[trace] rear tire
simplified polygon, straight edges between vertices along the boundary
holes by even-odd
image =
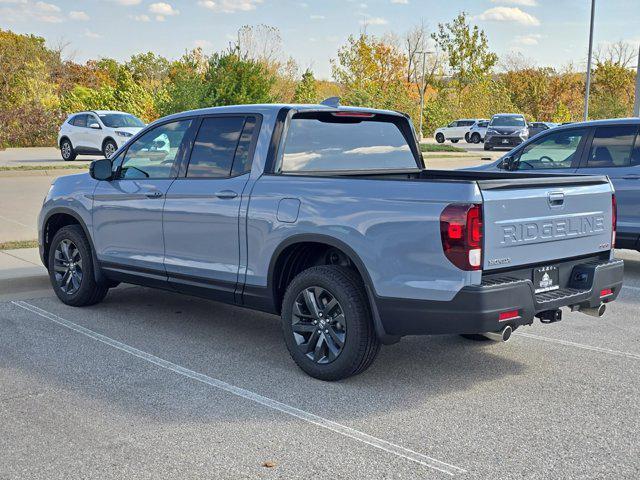
[[[74,161],[77,156],[77,154],[73,148],[72,143],[67,139],[63,139],[60,144],[61,155],[64,161]]]
[[[369,367],[378,353],[380,346],[373,324],[368,300],[361,280],[358,275],[348,268],[336,265],[326,265],[309,268],[296,276],[289,285],[283,299],[282,314],[282,324],[285,341],[290,354],[295,363],[307,374],[320,380],[331,381],[340,380],[361,373]]]
[[[435,137],[437,143],[444,143],[445,139],[444,135],[441,133],[437,133]]]
[[[87,306],[102,302],[109,289],[107,285],[99,285],[95,280],[92,254],[89,242],[82,228],[78,225],[69,225],[60,229],[53,237],[49,251],[48,266],[50,280],[55,293],[62,302],[71,306]]]
[[[471,143],[469,133],[468,131],[466,134],[465,132],[465,136],[464,138],[466,143]]]

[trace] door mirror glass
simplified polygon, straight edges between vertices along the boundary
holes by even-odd
[[[112,164],[110,160],[106,159],[99,159],[92,162],[89,169],[90,176],[96,180],[103,181],[109,181],[112,177]]]
[[[94,123],[89,124],[89,128],[94,129],[101,129],[100,125],[99,124],[94,122]]]

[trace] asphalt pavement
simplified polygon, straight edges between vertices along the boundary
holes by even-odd
[[[367,372],[342,382],[326,383],[307,377],[292,362],[283,343],[278,317],[190,297],[125,285],[111,291],[103,303],[86,309],[63,306],[46,288],[0,301],[0,478],[407,478],[540,479],[544,478],[635,479],[640,477],[639,399],[640,391],[640,253],[624,251],[618,253],[627,261],[625,289],[601,320],[571,312],[558,324],[523,327],[506,343],[475,343],[456,336],[406,337],[397,345],[385,347]]]

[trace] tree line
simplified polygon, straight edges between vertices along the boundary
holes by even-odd
[[[302,70],[285,52],[278,29],[263,25],[241,27],[236,40],[221,52],[206,53],[200,48],[187,51],[178,60],[170,60],[152,52],[133,55],[125,62],[104,58],[78,63],[65,57],[65,47],[48,48],[43,38],[0,30],[0,147],[53,145],[60,124],[67,114],[80,110],[107,109],[127,111],[147,121],[188,109],[243,103],[316,103],[329,96],[341,96],[343,104],[397,110],[409,113],[417,127],[422,99],[424,103],[423,133],[428,136],[437,128],[457,118],[486,118],[497,112],[516,112],[525,114],[529,120],[564,122],[582,119],[585,74],[570,64],[561,69],[535,66],[532,61],[516,53],[500,59],[490,48],[486,33],[470,23],[466,14],[462,13],[450,22],[440,24],[432,32],[422,23],[401,37],[391,34],[380,37],[363,32],[350,36],[331,61],[332,80],[317,80],[310,68]],[[636,75],[631,65],[636,56],[630,45],[619,42],[599,49],[595,53],[590,106],[590,118],[631,116]]]

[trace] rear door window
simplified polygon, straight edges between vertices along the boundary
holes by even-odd
[[[235,117],[214,117],[204,118],[195,140],[187,171],[187,178],[211,178],[230,177],[235,155],[238,148],[246,118],[242,116]]]
[[[632,157],[632,152],[638,129],[638,126],[609,126],[607,127],[599,127],[595,129],[593,140],[588,154],[586,168],[592,168],[627,167],[638,160]]]
[[[86,127],[87,125],[87,115],[85,114],[81,114],[74,117],[73,121],[73,125],[79,127]]]
[[[365,119],[345,116],[336,117],[331,112],[310,116],[292,117],[286,136],[280,171],[285,172],[372,170],[397,169],[417,169],[417,162],[407,140],[396,123],[379,119],[374,116]]]

